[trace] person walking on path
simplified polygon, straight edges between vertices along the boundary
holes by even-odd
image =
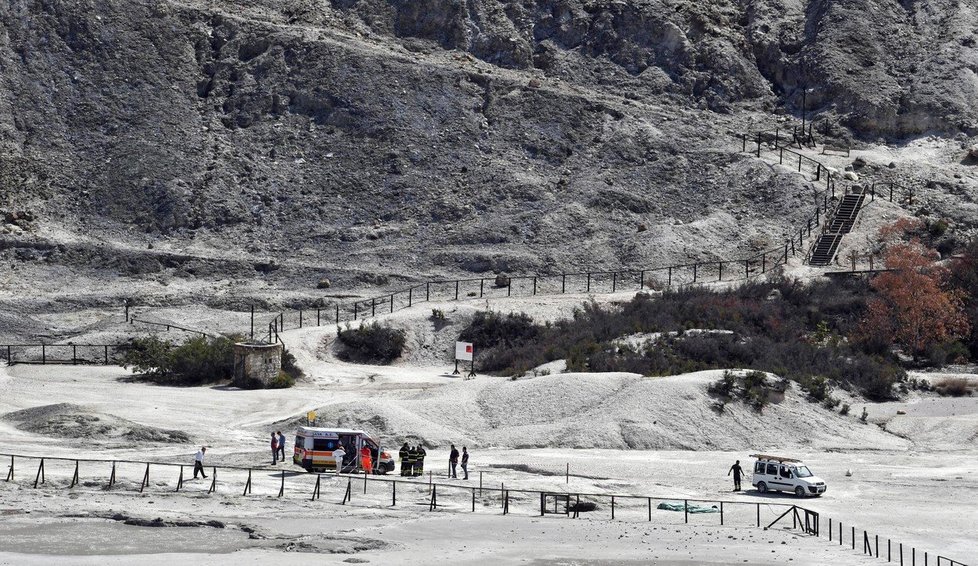
[[[406,441],[401,448],[399,452],[400,466],[400,475],[405,476],[409,475],[408,471],[410,468],[408,461],[410,449]]]
[[[369,447],[365,445],[361,449],[360,453],[361,459],[361,464],[364,474],[371,474],[373,470],[372,461],[372,456],[371,451]]]
[[[278,449],[278,440],[274,432],[271,435],[271,441],[270,445],[272,453],[273,459],[272,465],[277,465]]]
[[[342,470],[343,466],[343,461],[346,454],[345,450],[342,444],[337,444],[336,449],[332,451],[332,456],[334,460],[335,471],[336,475],[340,474]]]
[[[280,456],[280,460],[284,463],[286,458],[285,456],[286,436],[279,431],[278,432],[278,448]]]
[[[416,457],[414,467],[414,476],[422,476],[423,474],[424,460],[426,456],[426,452],[420,443],[416,448]]]
[[[742,469],[740,465],[740,461],[738,459],[728,472],[728,476],[733,475],[734,487],[734,491],[741,491],[741,481]]]
[[[197,479],[198,475],[198,471],[205,480],[207,477],[204,471],[203,465],[204,455],[206,451],[206,447],[202,446],[195,456],[194,469],[194,479]]]
[[[468,466],[469,454],[467,451],[467,447],[463,446],[461,460],[461,467],[463,471],[464,475],[464,480],[469,480],[468,471]]]
[[[453,479],[457,479],[457,466],[459,458],[459,453],[453,443],[451,447],[449,459],[449,477]]]

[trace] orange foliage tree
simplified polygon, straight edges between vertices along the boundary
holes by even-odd
[[[904,347],[915,357],[927,350],[929,346],[950,341],[968,334],[971,329],[965,311],[965,293],[959,289],[952,289],[948,284],[950,272],[935,261],[939,255],[916,240],[890,244],[885,253],[885,265],[889,271],[880,273],[870,283],[878,295],[868,302],[866,315],[859,328],[860,337],[865,341],[887,344],[895,343]]]

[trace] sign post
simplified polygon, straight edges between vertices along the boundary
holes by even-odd
[[[456,342],[455,355],[455,369],[452,375],[459,375],[458,362],[460,361],[470,361],[470,371],[467,376],[467,378],[475,377],[474,364],[474,347],[472,343],[464,342]]]

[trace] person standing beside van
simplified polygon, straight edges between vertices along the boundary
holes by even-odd
[[[342,444],[337,443],[336,448],[332,452],[332,456],[334,460],[335,472],[337,475],[341,473],[343,466],[343,461],[346,453]]]
[[[285,456],[286,436],[279,431],[278,432],[278,448],[281,460],[284,464],[286,458]]]
[[[742,469],[740,465],[740,461],[738,459],[728,472],[728,476],[733,475],[734,487],[734,491],[741,491],[741,481]]]
[[[361,460],[361,464],[364,474],[371,474],[373,470],[372,461],[372,456],[370,448],[365,445],[361,449],[360,454]]]
[[[272,465],[277,465],[278,447],[278,439],[273,431],[271,434],[271,443],[270,443],[273,459]]]

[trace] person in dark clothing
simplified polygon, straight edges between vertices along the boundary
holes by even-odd
[[[416,448],[416,454],[417,454],[414,465],[414,476],[422,476],[423,474],[424,458],[425,460],[426,452],[420,443]]]
[[[280,459],[284,463],[285,461],[285,451],[286,439],[285,435],[280,432],[282,431],[277,431],[278,437],[278,447]]]
[[[405,474],[406,476],[410,477],[414,475],[414,469],[417,462],[417,452],[416,447],[409,446],[408,450],[407,467]]]
[[[449,477],[457,480],[457,466],[459,457],[459,453],[453,443],[451,446],[449,461],[450,468],[449,469]]]
[[[277,465],[278,455],[278,439],[273,431],[271,434],[271,440],[270,445],[273,457],[273,465]]]
[[[734,491],[741,491],[741,479],[743,471],[741,467],[738,459],[728,472],[728,476],[733,475],[734,487]]]
[[[204,455],[206,451],[206,447],[201,447],[199,451],[195,454],[194,471],[194,480],[198,477],[199,472],[202,476],[206,480],[207,476],[204,471],[203,464]],[[182,478],[182,471],[181,476]]]
[[[410,468],[409,459],[410,447],[406,441],[401,448],[399,452],[400,466],[400,476],[406,476],[410,474],[408,472]]]
[[[467,452],[467,448],[463,445],[461,460],[461,465],[464,475],[464,480],[469,480],[468,471],[468,467],[469,453]]]

